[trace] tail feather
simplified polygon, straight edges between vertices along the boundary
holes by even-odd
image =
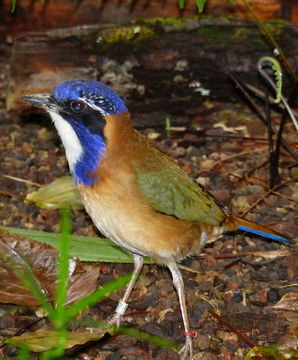
[[[225,225],[227,230],[230,231],[240,230],[245,231],[265,237],[282,243],[289,244],[294,244],[294,242],[288,239],[277,232],[271,229],[261,225],[242,219],[232,215],[228,215],[226,222],[225,220]]]

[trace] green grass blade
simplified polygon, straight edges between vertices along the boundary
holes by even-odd
[[[204,9],[206,1],[207,0],[196,0],[196,5],[198,9],[199,13],[202,13]]]
[[[11,13],[14,13],[16,8],[16,2],[17,4],[16,0],[12,0],[11,3],[12,7],[11,8]]]
[[[117,331],[119,333],[124,334],[143,340],[147,341],[155,345],[159,346],[174,349],[176,349],[180,346],[174,342],[167,339],[160,338],[160,337],[131,328],[120,326]]]
[[[26,347],[22,347],[24,348],[19,349],[16,359],[17,360],[28,360],[30,356],[30,352],[28,348]]]
[[[63,209],[61,212],[61,228],[59,246],[59,256],[57,277],[56,300],[56,309],[55,314],[56,322],[55,320],[56,329],[59,329],[64,324],[59,320],[62,319],[61,314],[64,310],[64,306],[66,302],[67,296],[69,277],[69,253],[71,236],[70,235],[71,228],[70,215],[69,210]]]
[[[184,8],[185,4],[185,0],[178,0],[179,8],[182,9]]]

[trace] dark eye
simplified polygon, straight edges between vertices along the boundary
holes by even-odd
[[[85,108],[85,104],[84,102],[79,100],[75,100],[70,103],[70,109],[74,112],[78,113],[82,112]]]

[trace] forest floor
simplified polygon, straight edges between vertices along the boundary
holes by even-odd
[[[281,350],[297,348],[298,324],[297,312],[298,308],[298,258],[294,248],[241,232],[225,235],[213,245],[204,249],[201,256],[188,258],[182,263],[187,269],[182,270],[186,289],[191,330],[197,330],[198,335],[194,340],[195,359],[213,360],[227,359],[242,360],[251,347],[235,333],[212,315],[212,309],[252,342],[259,345],[279,344]],[[266,128],[246,105],[217,103],[205,100],[198,115],[191,119],[187,127],[173,130],[168,135],[164,128],[154,128],[154,119],[151,128],[139,129],[158,148],[176,161],[191,176],[211,191],[220,204],[234,214],[256,222],[268,225],[293,239],[298,236],[297,215],[298,187],[297,182],[298,175],[297,168],[293,167],[294,160],[282,149],[280,165],[281,186],[273,192],[268,191],[268,143],[266,139]],[[55,232],[59,232],[59,212],[55,210],[44,210],[23,201],[26,195],[38,188],[32,183],[43,185],[69,173],[63,148],[51,123],[44,119],[38,121],[35,116],[34,120],[11,120],[0,123],[1,140],[0,149],[1,174],[0,179],[0,221],[2,225]],[[143,274],[132,292],[127,313],[123,319],[123,324],[182,344],[184,340],[182,322],[176,293],[168,269],[155,265],[144,265]],[[178,353],[127,335],[117,335],[108,339],[75,349],[68,354],[73,358],[118,360],[123,359],[179,359]],[[19,306],[11,304],[0,304],[0,336],[9,337],[29,327],[38,317],[38,307]],[[107,319],[113,312],[122,294],[122,289],[79,316],[94,320]],[[73,234],[93,236],[100,236],[85,211],[76,210],[71,213]],[[98,286],[132,270],[132,264],[96,264],[100,270]],[[293,149],[297,151],[297,142],[292,124],[286,126],[284,137]],[[0,356],[15,357],[16,349],[7,345],[0,347]],[[13,180],[5,175],[27,180],[33,183]],[[281,115],[273,112],[273,119],[276,123]]]

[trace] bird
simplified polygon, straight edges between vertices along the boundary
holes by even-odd
[[[183,278],[178,266],[179,262],[188,256],[198,254],[205,245],[213,242],[227,232],[240,230],[265,237],[286,244],[292,244],[291,240],[264,226],[240,218],[224,211],[209,191],[195,181],[173,161],[157,149],[134,128],[130,114],[123,100],[110,87],[94,80],[66,80],[57,85],[50,94],[36,94],[25,96],[21,99],[27,104],[47,110],[58,132],[65,150],[70,170],[87,212],[100,232],[133,255],[134,267],[132,276],[123,296],[119,302],[109,323],[119,326],[121,318],[126,312],[129,296],[142,269],[144,256],[149,256],[162,265],[167,266],[171,273],[174,286],[177,292],[184,329],[185,342],[179,352],[181,359],[191,359],[193,355],[193,338],[196,334],[190,329],[187,310]]]

